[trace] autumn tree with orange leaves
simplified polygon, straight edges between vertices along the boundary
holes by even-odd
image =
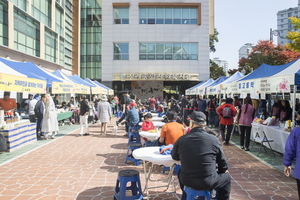
[[[259,40],[258,43],[252,50],[248,56],[248,58],[241,58],[239,61],[239,71],[245,69],[247,74],[259,67],[263,63],[271,65],[280,65],[288,63],[300,57],[300,53],[297,52],[293,50],[289,49],[285,46],[281,45],[280,44],[276,45],[272,42],[268,40]]]

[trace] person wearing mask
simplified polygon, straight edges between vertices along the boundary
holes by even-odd
[[[42,93],[41,98],[36,104],[34,110],[35,116],[37,120],[36,121],[36,134],[39,139],[42,135],[44,135],[43,131],[42,133],[41,131],[43,120],[44,112],[45,108],[44,104],[46,100],[45,94],[43,94]]]
[[[59,129],[58,128],[57,114],[56,112],[55,105],[52,98],[51,98],[50,94],[46,94],[45,99],[46,97],[45,106],[45,111],[43,117],[43,122],[41,132],[44,132],[45,136],[45,139],[52,138],[50,139],[54,139]]]
[[[242,105],[237,118],[237,121],[240,127],[240,143],[241,149],[246,150],[244,151],[249,151],[250,139],[251,133],[251,129],[252,125],[251,124],[254,118],[255,112],[255,110],[253,106],[252,105],[252,101],[250,97],[246,97],[244,101],[244,104]]]
[[[100,98],[102,102],[98,103],[97,113],[98,111],[98,117],[101,123],[101,134],[103,133],[105,136],[107,132],[107,124],[110,120],[112,116],[112,113],[110,103],[109,105],[107,97],[108,96],[104,95]]]
[[[86,99],[86,95],[81,95],[80,109],[79,113],[80,123],[80,132],[78,136],[83,136],[84,128],[85,130],[84,136],[85,135],[89,135],[89,128],[88,119],[89,111],[89,107],[88,103]]]
[[[292,120],[292,107],[291,109],[290,104],[288,100],[284,100],[283,102],[282,100],[282,107],[283,105],[281,112],[280,111],[280,116],[279,120],[282,121]]]
[[[299,200],[300,198],[300,127],[296,127],[298,128],[294,128],[289,135],[285,145],[285,152],[283,157],[284,173],[287,177],[289,177],[292,169],[291,166],[294,160],[296,160],[296,162],[294,170],[294,177],[296,178],[298,193]]]
[[[184,186],[199,190],[209,190],[218,189],[218,200],[229,200],[230,196],[231,182],[231,177],[228,171],[228,165],[221,145],[217,137],[207,132],[205,128],[206,124],[206,115],[202,112],[198,111],[194,111],[191,116],[190,123],[191,131],[188,133],[180,137],[175,143],[171,153],[173,159],[181,162],[181,168],[178,174],[179,183],[183,192],[181,200],[186,200],[187,196],[184,190]]]
[[[220,121],[220,130],[223,142],[223,144],[224,144],[228,145],[230,139],[233,126],[234,118],[237,112],[237,111],[233,105],[232,106],[233,100],[232,98],[227,98],[225,102],[226,103],[222,105],[217,108],[217,112],[221,118]],[[226,130],[226,134],[225,132]]]
[[[272,116],[275,116],[277,120],[278,119],[280,118],[280,113],[282,109],[282,104],[281,100],[275,100],[273,105],[272,108],[271,112]]]
[[[29,106],[29,119],[31,123],[35,123],[36,121],[36,117],[34,111],[36,103],[39,101],[39,95],[37,94],[32,98],[34,99],[30,100],[28,106],[29,104],[28,108]]]

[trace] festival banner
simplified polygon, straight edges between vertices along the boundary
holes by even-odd
[[[90,88],[91,87],[80,84],[75,84],[76,88],[76,93],[83,94],[90,94]]]
[[[101,87],[93,87],[91,88],[92,90],[92,94],[107,94],[107,90],[105,88]]]
[[[109,91],[109,95],[114,95],[114,91],[112,90],[107,90]]]
[[[0,90],[5,91],[27,92],[30,93],[46,93],[46,81],[35,79],[23,77],[16,76],[7,74],[2,74],[1,72],[0,77]]]
[[[72,93],[76,93],[76,88],[74,83],[70,83],[56,82],[52,82],[52,93],[55,94],[59,94],[68,93],[68,94]]]

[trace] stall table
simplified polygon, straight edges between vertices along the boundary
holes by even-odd
[[[284,130],[285,129],[278,126],[270,126],[264,125],[254,122],[252,123],[252,127],[254,126],[258,126],[262,128],[262,129],[265,133],[268,139],[273,139],[274,141],[275,142],[270,142],[270,144],[273,150],[283,154],[284,152],[286,142],[288,137],[290,133]],[[254,131],[254,128],[252,128],[251,131],[251,139],[252,141],[256,134]],[[263,135],[260,133],[259,133],[261,138]],[[266,147],[268,147],[269,148],[267,144]]]
[[[140,131],[139,134],[141,137],[147,138],[148,141],[153,141],[157,140],[160,136],[160,131],[156,132],[158,133],[153,133],[146,131]]]
[[[66,119],[69,120],[70,116],[71,118],[73,113],[72,111],[65,111],[67,112],[62,112],[57,114],[57,118],[58,122],[59,122]],[[72,122],[68,121],[69,124],[72,124],[70,123]],[[60,124],[62,124],[61,122]]]
[[[172,159],[171,155],[166,155],[160,154],[159,149],[160,147],[156,146],[154,147],[144,147],[137,149],[132,152],[132,154],[135,159],[139,159],[143,161],[143,165],[146,183],[145,184],[145,190],[148,198],[149,196],[149,189],[156,188],[166,188],[163,193],[176,193],[176,186],[175,188],[173,177],[172,177],[174,169],[175,164],[180,164],[180,162]],[[154,165],[163,165],[167,167],[170,167],[170,170],[166,178],[162,179],[155,180],[151,179],[151,173],[152,175]],[[160,186],[149,187],[148,184],[149,181],[166,181],[167,183],[166,185]],[[166,192],[170,185],[172,181],[173,183],[174,191],[172,192]],[[150,162],[152,164],[147,172],[146,166],[146,162]]]
[[[164,122],[154,121],[153,122],[154,126],[157,127],[161,127],[165,125],[165,123]],[[139,125],[139,127],[140,125],[141,127],[143,122],[140,122]]]
[[[7,144],[7,152],[11,152],[22,147],[27,145],[35,141],[37,141],[36,132],[36,124],[34,123],[30,123],[30,121],[28,120],[21,120],[21,121],[10,123],[6,125],[5,126],[3,130],[0,130],[0,133],[6,138]]]

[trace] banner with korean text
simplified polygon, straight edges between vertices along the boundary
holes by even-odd
[[[77,93],[76,88],[74,83],[70,83],[56,82],[52,82],[52,94],[56,94],[71,93]]]
[[[20,77],[12,75],[0,73],[0,90],[5,91],[27,92],[30,93],[46,93],[46,81],[41,80],[37,79],[28,78],[24,77]]]

